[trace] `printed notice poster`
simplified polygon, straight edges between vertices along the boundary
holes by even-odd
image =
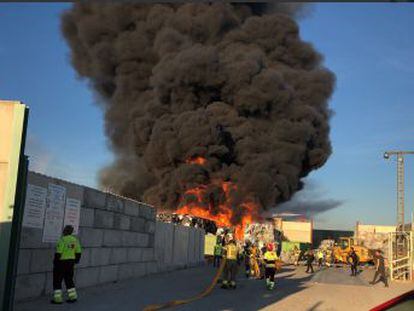
[[[47,208],[45,214],[45,220],[43,234],[42,242],[47,243],[55,242],[58,241],[62,233],[64,212],[63,210],[58,210],[50,208]]]
[[[48,202],[48,208],[50,208],[63,211],[65,207],[66,188],[62,186],[54,184],[49,183]]]
[[[44,225],[42,241],[46,243],[55,242],[59,239],[62,233],[64,217],[64,213],[66,197],[66,188],[62,186],[50,183],[49,183],[48,187],[47,208],[46,208]]]
[[[23,219],[23,226],[27,227],[43,229],[45,211],[46,207],[46,203],[47,189],[43,187],[35,186],[37,185],[28,184],[27,188]]]
[[[64,220],[64,226],[68,225],[72,225],[74,228],[74,234],[78,234],[79,223],[80,215],[81,202],[78,200],[70,198],[68,198],[66,204]]]

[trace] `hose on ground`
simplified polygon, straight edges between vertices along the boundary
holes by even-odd
[[[217,283],[217,282],[223,271],[226,261],[224,257],[221,262],[220,266],[210,285],[203,291],[197,295],[193,297],[188,299],[178,300],[174,300],[161,304],[155,304],[146,306],[143,310],[144,311],[154,311],[169,308],[171,307],[189,303],[202,298],[206,296],[211,293]]]

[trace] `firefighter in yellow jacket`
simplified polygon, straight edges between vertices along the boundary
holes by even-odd
[[[233,239],[229,241],[229,242],[223,249],[224,252],[224,256],[226,259],[225,265],[223,273],[223,277],[222,288],[230,288],[234,289],[236,288],[236,284],[235,280],[237,272],[238,265],[237,261],[239,253],[239,250],[237,246],[235,241]]]
[[[75,264],[79,263],[81,255],[81,247],[77,238],[72,235],[74,228],[68,224],[63,230],[63,234],[57,243],[53,268],[53,290],[54,288],[52,303],[59,304],[63,303],[62,282],[64,280],[67,292],[68,298],[67,302],[73,302],[77,301],[77,294],[73,280]]]
[[[257,246],[258,245],[253,244],[250,250],[250,264],[252,277],[257,278],[255,279],[260,279],[260,271],[259,264],[258,260],[260,256],[259,255],[259,250]]]
[[[267,289],[272,290],[274,287],[275,282],[276,264],[278,257],[275,251],[274,252],[274,248],[273,244],[269,243],[267,246],[267,250],[264,255],[265,268],[265,272],[266,284]]]

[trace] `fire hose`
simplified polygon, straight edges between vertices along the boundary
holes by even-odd
[[[161,304],[155,304],[146,306],[143,310],[144,311],[154,311],[168,308],[172,307],[189,303],[202,298],[206,296],[211,293],[217,283],[217,282],[223,271],[226,261],[224,257],[221,262],[220,266],[211,283],[206,289],[197,295],[191,298],[180,300],[174,300]]]

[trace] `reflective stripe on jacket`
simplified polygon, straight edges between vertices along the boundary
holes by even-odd
[[[230,260],[237,260],[238,254],[238,249],[236,245],[232,244],[228,244],[225,248],[226,252],[226,258]]]
[[[275,268],[276,261],[278,258],[276,252],[272,251],[266,251],[265,255],[264,253],[265,267],[270,268]]]
[[[214,255],[217,256],[221,256],[222,254],[222,246],[220,244],[216,244],[214,248]]]

